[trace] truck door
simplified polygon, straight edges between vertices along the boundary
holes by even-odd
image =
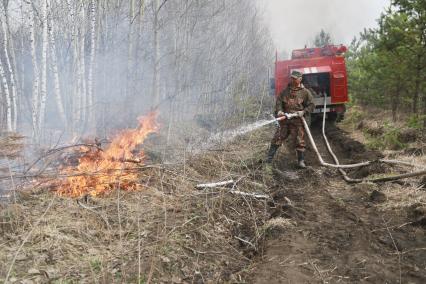
[[[347,83],[347,79],[344,73],[342,72],[334,72],[332,76],[332,86],[333,90],[332,97],[332,103],[346,102],[347,96],[347,87],[346,89]]]

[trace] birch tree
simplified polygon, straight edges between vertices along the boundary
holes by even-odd
[[[42,41],[41,64],[41,81],[40,104],[38,124],[39,131],[43,129],[45,120],[45,114],[47,95],[47,67],[48,45],[48,11],[49,7],[48,0],[43,0],[41,5],[42,27]]]
[[[130,0],[129,9],[129,20],[128,35],[127,42],[128,40],[127,62],[127,71],[126,78],[127,82],[126,87],[126,98],[129,98],[131,79],[131,74],[134,68],[133,69],[134,49],[134,44],[133,35],[134,31],[135,9],[135,0]]]
[[[79,48],[78,52],[79,64],[79,82],[81,95],[80,97],[81,101],[80,106],[81,108],[80,113],[81,117],[79,119],[80,127],[80,131],[84,130],[88,108],[87,110],[87,96],[86,73],[86,58],[85,53],[86,47],[85,34],[86,36],[85,15],[85,1],[81,0],[79,4],[80,17],[79,34],[78,44],[80,48]]]
[[[2,28],[3,38],[3,49],[7,70],[9,74],[10,78],[9,82],[10,82],[11,109],[12,115],[11,120],[12,126],[11,131],[16,131],[17,123],[17,92],[15,76],[14,68],[13,68],[9,54],[9,34],[7,26],[8,18],[8,14],[7,3],[3,1],[4,9],[3,13],[1,13],[0,19]]]
[[[5,70],[1,58],[0,60],[0,77],[2,84],[3,90],[5,94],[6,102],[6,115],[7,127],[7,131],[13,131],[12,114],[12,103],[10,91],[6,76]]]
[[[93,108],[94,96],[94,75],[96,51],[96,5],[95,0],[91,0],[90,5],[90,33],[91,37],[90,46],[90,62],[89,66],[88,85],[88,105],[89,109],[88,122],[91,127],[94,122],[95,113],[95,108]]]
[[[51,66],[53,75],[54,83],[54,91],[58,112],[61,119],[62,124],[64,125],[65,129],[68,129],[68,123],[63,104],[60,80],[58,66],[56,49],[55,34],[55,21],[52,15],[48,20],[50,24],[48,28],[49,36],[50,48],[50,52]],[[50,0],[48,0],[48,4],[50,7]]]
[[[31,56],[33,69],[33,74],[32,99],[32,134],[33,138],[39,137],[39,121],[38,123],[40,107],[39,105],[40,103],[39,92],[39,71],[37,59],[36,44],[36,32],[35,28],[36,24],[36,20],[34,10],[30,2],[29,5],[29,24],[31,52]]]
[[[154,10],[153,33],[153,52],[154,56],[153,63],[154,66],[153,75],[152,91],[153,95],[153,106],[158,106],[160,99],[160,51],[159,28],[160,30],[159,23],[159,15],[162,5],[160,5],[160,0],[154,0]]]

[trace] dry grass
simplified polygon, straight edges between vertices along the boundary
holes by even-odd
[[[4,205],[0,208],[0,279],[8,278],[11,283],[30,281],[34,283],[153,283],[210,282],[238,282],[245,278],[245,269],[251,264],[252,258],[260,250],[263,239],[263,226],[268,217],[265,201],[243,196],[228,194],[229,188],[201,191],[194,190],[197,183],[225,180],[229,178],[241,179],[236,186],[240,191],[268,194],[266,185],[256,162],[266,149],[249,147],[256,136],[244,138],[232,145],[228,145],[226,153],[213,151],[200,156],[187,157],[183,164],[143,170],[140,174],[140,191],[131,193],[115,190],[111,195],[101,198],[85,198],[79,200],[60,198],[42,186],[19,192],[16,204]]]
[[[140,190],[136,192],[123,192],[117,188],[111,195],[100,198],[85,198],[78,200],[57,197],[42,183],[19,192],[16,203],[0,207],[0,283],[8,276],[10,283],[48,283],[199,283],[244,282],[253,262],[253,257],[262,251],[265,235],[297,226],[296,222],[281,218],[269,220],[268,206],[265,201],[237,195],[229,194],[230,187],[204,191],[195,190],[195,184],[233,179],[241,181],[235,187],[241,191],[268,195],[274,181],[260,170],[259,159],[263,158],[271,133],[271,129],[264,129],[241,138],[227,145],[220,145],[200,155],[193,155],[186,150],[188,142],[183,139],[176,142],[171,134],[170,140],[175,142],[173,156],[164,148],[156,148],[154,143],[146,145],[151,148],[149,152],[158,159],[172,156],[179,160],[178,164],[145,169],[140,172]],[[418,180],[409,180],[406,185],[386,184],[380,186],[380,190],[387,195],[387,201],[376,206],[381,210],[403,210],[413,204],[426,202],[425,192],[418,187]],[[394,151],[388,155],[401,155],[397,158],[423,164],[426,158],[410,156]],[[341,187],[350,187],[336,179]],[[361,135],[359,130],[353,135]]]
[[[387,201],[378,207],[381,210],[402,210],[406,209],[410,207],[414,204],[422,204],[426,206],[426,191],[417,187],[411,186],[413,185],[407,184],[406,186],[402,187],[398,185],[388,184],[381,187],[381,192],[385,194],[387,198]]]
[[[349,110],[347,120],[340,124],[340,127],[347,131],[349,136],[353,139],[367,145],[369,139],[366,135],[366,132],[377,131],[386,123],[391,123],[392,127],[401,128],[407,127],[404,122],[407,117],[396,122],[391,122],[391,113],[379,109],[354,107]],[[390,183],[386,183],[380,186],[380,191],[386,195],[387,201],[379,205],[377,208],[384,211],[389,210],[404,211],[415,204],[421,204],[426,205],[426,192],[422,177],[403,180],[401,184]],[[417,141],[407,144],[406,149],[396,150],[384,149],[382,152],[386,158],[398,160],[415,164],[421,166],[410,169],[405,167],[399,170],[405,171],[409,170],[418,171],[426,168],[426,155],[422,154],[422,150],[426,147],[420,138]]]

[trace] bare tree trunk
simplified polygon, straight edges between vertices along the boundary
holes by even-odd
[[[154,0],[154,22],[153,26],[154,32],[153,30],[154,36],[154,62],[153,83],[152,87],[153,97],[153,106],[157,106],[159,104],[160,100],[160,54],[159,31],[159,12],[160,7],[159,0]]]
[[[422,97],[423,99],[422,98],[423,104],[423,109],[422,113],[423,117],[423,129],[426,129],[426,93],[423,93]]]
[[[14,42],[14,38],[10,30],[10,23],[9,18],[8,9],[6,9],[7,4],[5,4],[5,11],[6,15],[5,19],[7,32],[9,38],[8,43],[8,47],[10,51],[9,54],[11,60],[12,70],[14,70],[14,82],[16,89],[16,97],[14,97],[15,101],[12,104],[14,108],[14,127],[15,131],[17,129],[18,119],[18,114],[20,114],[21,113],[19,107],[20,95],[23,90],[23,89],[18,88],[20,87],[20,82],[23,81],[19,79],[21,78],[19,71],[18,73],[18,69],[16,61],[16,55]]]
[[[129,19],[128,40],[127,60],[126,81],[126,92],[125,96],[128,101],[130,99],[131,79],[133,68],[133,48],[134,50],[133,44],[133,40],[135,12],[135,0],[130,0],[129,7]]]
[[[421,73],[421,69],[422,69],[420,65],[419,64],[416,68],[415,88],[414,91],[412,101],[412,111],[414,115],[417,115],[418,113],[418,103],[420,96],[420,89],[421,77],[420,79]],[[418,62],[421,63],[421,59],[419,55],[418,58]]]
[[[35,29],[36,21],[33,8],[29,2],[29,12],[30,16],[29,23],[30,27],[29,28],[30,33],[31,49],[31,53],[33,69],[33,85],[32,90],[33,88],[32,101],[32,116],[33,138],[38,139],[39,137],[39,126],[38,122],[39,118],[39,111],[40,107],[39,106],[40,102],[39,93],[39,74],[40,72],[38,67],[36,51],[36,31]]]
[[[25,87],[26,73],[27,70],[26,65],[24,60],[21,60],[20,69],[18,72],[20,75],[21,80],[20,81],[20,87],[21,93],[24,94]],[[26,38],[24,33],[21,33],[20,37],[20,41],[21,49],[19,55],[22,58],[24,58],[25,51],[24,50],[24,43]],[[21,3],[20,7],[21,17],[21,27],[25,27],[26,20],[24,10],[25,12],[25,7],[24,3]],[[22,114],[22,107],[24,99],[23,95],[21,97],[21,101],[18,101],[18,112]]]
[[[397,116],[398,106],[400,102],[400,99],[401,87],[399,82],[396,87],[395,93],[392,98],[391,106],[392,110],[392,118],[395,123],[397,120]],[[400,82],[400,80],[397,81]]]
[[[12,114],[12,107],[10,91],[8,84],[7,79],[3,65],[1,58],[0,59],[0,77],[5,94],[6,100],[6,115],[7,127],[7,131],[13,131]]]
[[[79,63],[80,74],[81,98],[81,123],[82,123],[81,127],[81,131],[84,131],[84,127],[86,123],[87,115],[87,103],[86,74],[85,51],[85,35],[86,31],[85,26],[85,2],[86,1],[82,0],[80,4],[81,5],[80,10],[80,17],[81,21],[79,42],[80,50],[78,56],[80,61]]]
[[[43,23],[42,24],[43,28],[42,33],[42,44],[41,67],[41,81],[40,104],[40,110],[39,117],[38,126],[41,135],[41,132],[44,127],[46,107],[47,93],[47,64],[48,42],[48,31],[47,14],[49,6],[48,4],[48,0],[43,0],[42,5],[42,19]]]
[[[94,126],[95,109],[93,104],[94,100],[94,76],[93,76],[95,64],[96,48],[96,4],[94,0],[91,0],[90,7],[91,36],[90,57],[89,71],[88,78],[88,105],[89,109],[88,120],[89,128]]]
[[[68,128],[68,123],[64,108],[61,91],[59,74],[58,69],[57,57],[56,50],[56,44],[54,35],[55,29],[55,24],[52,16],[50,20],[50,25],[48,29],[49,33],[50,47],[50,56],[54,82],[54,90],[56,101],[56,103],[60,117],[66,131]],[[50,7],[50,0],[47,1]]]
[[[144,29],[143,23],[145,11],[145,0],[139,0],[139,5],[138,26],[136,32],[136,42],[134,64],[134,68],[133,70],[135,74],[134,75],[132,79],[132,91],[138,90],[139,85],[138,84],[143,78],[144,73],[143,72],[143,62],[141,59],[140,51],[141,47],[142,36]]]
[[[1,22],[3,34],[4,42],[3,41],[4,47],[4,55],[6,63],[7,70],[9,74],[10,78],[11,101],[12,123],[12,131],[16,131],[17,123],[17,93],[15,75],[14,69],[11,62],[8,49],[9,47],[9,35],[7,25],[7,19],[8,17],[7,12],[7,8],[8,7],[4,6],[4,17],[1,17]]]
[[[138,21],[139,25],[138,26],[137,41],[137,45],[136,50],[139,50],[140,45],[141,37],[143,30],[143,22],[145,10],[145,0],[140,0],[139,7],[139,14]]]
[[[78,129],[81,124],[80,120],[81,106],[81,94],[79,80],[80,76],[78,48],[77,33],[77,11],[78,3],[71,3],[70,0],[66,0],[68,9],[68,11],[70,14],[71,28],[70,26],[71,34],[71,42],[70,44],[72,48],[73,60],[71,66],[71,87],[72,91],[71,108],[71,123],[70,123],[72,130],[71,130],[74,137],[77,135]]]

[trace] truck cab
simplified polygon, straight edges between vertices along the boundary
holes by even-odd
[[[342,119],[346,109],[345,104],[349,102],[347,83],[347,75],[344,54],[348,49],[342,45],[329,45],[321,48],[307,48],[295,50],[292,53],[291,59],[279,61],[277,56],[275,64],[275,77],[271,83],[275,96],[277,96],[287,87],[290,82],[290,75],[293,70],[300,71],[303,75],[303,85],[310,90],[313,96],[316,107],[313,115],[323,113],[324,101],[326,97],[327,107],[326,111],[328,120],[338,120]]]

